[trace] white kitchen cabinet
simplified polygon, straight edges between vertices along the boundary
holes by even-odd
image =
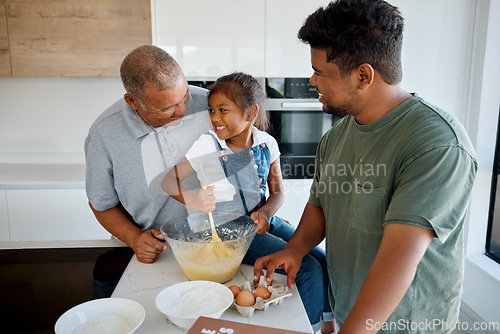
[[[293,225],[297,227],[305,207],[308,201],[310,188],[312,183],[312,179],[285,179],[283,182],[285,198],[283,204],[276,214],[278,216],[288,221]]]
[[[180,1],[174,0],[153,0],[153,43],[170,53],[179,63],[187,78],[215,78],[236,70],[243,71],[258,77],[263,77],[264,73],[265,23],[265,0],[244,1],[222,0],[201,1],[191,0]]]
[[[310,49],[309,45],[302,43],[297,37],[298,32],[307,17],[320,7],[328,5],[329,1],[325,0],[266,0],[266,41],[265,64],[265,77],[311,77],[312,71],[310,60]]]
[[[6,189],[9,211],[10,241],[34,241],[57,240],[76,240],[109,239],[110,235],[97,221],[89,207],[84,188],[79,189]]]
[[[310,62],[309,46],[297,40],[297,33],[307,16],[320,7],[329,4],[327,0],[258,0],[249,2],[225,0],[200,1],[190,0],[180,2],[172,0],[153,0],[153,43],[166,50],[178,61],[187,77],[191,79],[200,78],[215,78],[236,70],[243,71],[258,77],[309,77],[312,73]]]
[[[7,208],[6,195],[5,190],[0,190],[0,241],[9,241],[10,239],[9,232],[8,213]]]

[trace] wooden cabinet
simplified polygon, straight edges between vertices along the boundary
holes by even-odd
[[[150,0],[0,0],[0,16],[3,8],[6,18],[7,29],[2,29],[4,21],[0,18],[0,31],[8,31],[7,48],[10,54],[11,75],[20,77],[41,76],[45,77],[64,76],[119,76],[119,67],[125,55],[138,45],[151,43],[151,13]],[[5,49],[5,36],[0,33],[0,75],[10,75],[6,70]]]
[[[10,58],[9,47],[7,26],[6,5],[6,0],[0,0],[0,76],[11,76],[11,71]]]

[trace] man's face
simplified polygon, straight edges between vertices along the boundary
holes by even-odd
[[[155,87],[149,84],[146,84],[145,91],[145,97],[140,101],[134,100],[135,102],[136,111],[146,123],[154,127],[157,127],[165,125],[173,125],[177,124],[186,112],[186,103],[190,96],[187,82],[183,76],[179,76],[176,84],[173,88],[166,90],[159,90]],[[133,109],[135,107],[131,105]]]
[[[311,48],[311,61],[314,72],[310,79],[310,85],[315,86],[319,96],[319,100],[323,105],[324,112],[331,114],[342,116],[356,113],[354,109],[358,98],[355,88],[356,82],[351,74],[347,75],[342,79],[340,71],[337,65],[331,62],[327,62],[327,57],[326,50]]]

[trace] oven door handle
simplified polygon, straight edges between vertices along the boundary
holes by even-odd
[[[286,108],[308,108],[321,109],[322,107],[322,103],[320,102],[282,102],[281,105],[281,107]]]

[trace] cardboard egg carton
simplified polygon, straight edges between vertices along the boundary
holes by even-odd
[[[267,285],[266,281],[264,276],[261,276],[258,284],[254,284],[253,282],[246,281],[243,285],[239,286],[242,291],[246,290],[254,293],[257,286],[263,286],[267,288],[271,293],[271,295],[268,299],[264,299],[260,297],[257,297],[254,305],[250,306],[241,306],[235,303],[237,299],[233,300],[233,304],[241,315],[244,317],[249,318],[253,316],[255,310],[266,311],[270,305],[277,305],[281,303],[283,299],[292,295],[291,293],[287,293],[288,288],[281,283],[274,280],[272,280],[271,284]]]

